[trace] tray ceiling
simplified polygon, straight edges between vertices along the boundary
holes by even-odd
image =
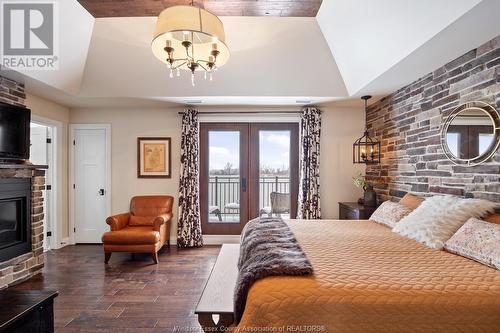
[[[60,70],[50,71],[25,70],[18,73],[1,69],[1,76],[16,75],[16,80],[25,83],[27,92],[70,106],[94,107],[99,106],[161,105],[165,103],[190,103],[194,100],[206,105],[286,105],[315,104],[333,101],[357,99],[362,95],[382,96],[392,92],[495,37],[500,35],[499,0],[420,0],[401,4],[401,0],[336,0],[324,1],[316,17],[220,16],[226,28],[226,40],[231,52],[231,60],[216,74],[214,82],[205,81],[199,72],[196,87],[191,87],[189,74],[170,80],[167,67],[152,55],[151,40],[156,20],[154,16],[132,17],[95,18],[76,0],[60,0],[60,22]],[[118,0],[95,1],[95,4],[117,4]],[[125,8],[135,0],[120,0],[120,5]],[[157,0],[150,3],[160,4],[163,9],[166,1]],[[251,4],[264,2],[247,0]],[[303,0],[308,3],[315,0]]]
[[[238,1],[228,0],[201,0],[193,2],[198,6],[206,9],[220,16],[272,16],[295,17],[315,17],[321,5],[322,0],[257,0],[253,1],[243,0]],[[189,0],[78,0],[95,18],[108,17],[129,17],[156,16],[165,8],[176,5],[188,5],[192,2]]]

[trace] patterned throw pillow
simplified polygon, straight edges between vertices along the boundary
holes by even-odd
[[[500,225],[487,222],[474,218],[470,218],[445,244],[445,249],[450,252],[477,261],[486,265],[500,270]]]
[[[389,201],[385,201],[379,206],[371,216],[369,219],[378,223],[386,225],[392,228],[404,217],[409,214],[413,210],[401,204]]]

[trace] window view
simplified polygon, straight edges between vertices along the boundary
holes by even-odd
[[[236,131],[209,131],[209,179],[208,198],[209,222],[216,222],[239,223],[240,217],[240,174],[239,170],[240,160],[240,132]]]
[[[446,134],[447,138],[446,140],[449,149],[452,154],[457,157],[460,157],[459,150],[459,143],[460,137],[459,133],[448,133]]]
[[[267,131],[261,130],[259,134],[259,216],[268,216],[277,215],[288,219],[290,215],[290,131]]]
[[[481,133],[480,135],[479,133],[479,155],[481,155],[487,152],[488,149],[494,140],[494,134],[485,134]]]

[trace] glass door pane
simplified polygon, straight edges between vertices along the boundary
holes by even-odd
[[[208,197],[208,209],[209,223],[239,223],[240,221],[240,164],[240,131],[217,131],[213,130],[208,132],[209,158],[208,164],[209,168]]]
[[[290,218],[291,200],[290,186],[291,182],[290,175],[290,150],[291,130],[286,130],[282,131],[278,130],[259,130],[259,216],[280,216],[286,219]]]
[[[299,132],[298,123],[251,123],[250,127],[249,188],[249,218],[255,218],[261,216],[280,216],[285,219],[295,218],[297,209],[298,186],[299,150]]]
[[[248,200],[247,189],[248,167],[248,124],[234,123],[201,123],[200,128],[200,202],[202,229],[203,234],[229,235],[238,235],[248,220]]]

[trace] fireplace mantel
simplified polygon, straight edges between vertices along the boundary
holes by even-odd
[[[24,164],[4,163],[0,162],[0,169],[43,169],[48,169],[48,165],[41,165],[27,164],[29,163]]]

